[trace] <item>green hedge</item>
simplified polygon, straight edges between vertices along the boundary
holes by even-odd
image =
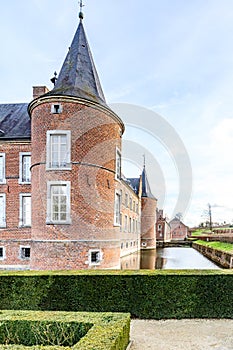
[[[158,319],[181,318],[233,318],[233,270],[226,270],[204,271],[200,270],[160,271],[147,271],[100,271],[52,272],[34,272],[4,273],[0,274],[0,295],[1,309],[55,310],[72,311],[108,312],[126,312],[137,318]]]
[[[0,314],[0,349],[25,349],[29,347],[29,349],[46,349],[50,350],[54,349],[93,350],[125,350],[129,342],[130,320],[130,314],[110,313],[85,313],[63,312],[21,311],[2,311]]]

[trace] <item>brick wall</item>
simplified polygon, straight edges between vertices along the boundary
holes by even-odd
[[[98,107],[89,106],[88,102],[81,104],[73,99],[71,101],[63,98],[58,101],[53,99],[42,101],[32,110],[32,240],[33,240],[31,264],[31,269],[44,269],[48,266],[52,269],[87,268],[86,263],[87,259],[80,255],[80,246],[85,256],[93,246],[104,251],[101,268],[119,265],[120,233],[120,228],[114,225],[114,209],[116,182],[115,177],[115,169],[116,147],[121,148],[121,141],[122,127],[112,116],[110,112]],[[67,225],[46,225],[47,197],[47,185],[48,181],[69,181],[71,186],[70,196],[71,206],[71,223]],[[46,170],[46,130],[71,130],[71,170]],[[51,114],[52,104],[60,102],[63,112],[59,114]],[[51,258],[56,251],[57,259]],[[65,245],[59,242],[61,240],[66,241]],[[118,261],[115,260],[118,255]]]
[[[28,245],[28,240],[30,240],[31,234],[31,228],[21,227],[19,226],[20,212],[20,193],[31,193],[31,184],[19,184],[19,156],[20,152],[31,152],[31,145],[30,141],[2,141],[0,144],[0,153],[5,153],[5,160],[6,184],[0,184],[0,194],[5,194],[6,198],[6,228],[0,228],[0,246],[5,248],[5,258],[0,260],[0,265],[28,265],[28,261],[23,261],[20,257],[20,246],[24,245]]]
[[[144,197],[142,197],[141,202],[141,246],[144,248],[149,248],[156,247],[156,226],[155,228],[156,220],[156,209],[157,203],[156,199]]]

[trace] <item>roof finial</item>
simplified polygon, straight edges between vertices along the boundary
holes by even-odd
[[[146,158],[145,154],[143,154],[143,160],[144,158],[143,167],[145,170],[146,162]]]
[[[83,5],[83,0],[79,0],[80,8],[79,17],[81,21],[84,17],[82,10],[82,8],[86,5]]]

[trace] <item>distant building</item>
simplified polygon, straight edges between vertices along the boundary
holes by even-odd
[[[188,232],[189,228],[182,222],[181,222],[179,218],[175,218],[169,222],[171,230],[171,236],[172,240],[183,240],[188,236]]]
[[[156,240],[159,242],[170,242],[172,238],[171,235],[171,229],[170,225],[167,220],[166,216],[164,216],[163,211],[164,210],[157,210],[157,214],[156,231]]]
[[[80,13],[80,22],[58,78],[54,77],[55,86],[50,92],[45,86],[33,87],[33,100],[28,104],[0,104],[0,268],[9,269],[59,270],[64,269],[119,268],[121,257],[137,251],[141,248],[152,248],[156,246],[156,211],[157,201],[151,192],[146,173],[145,166],[139,179],[125,179],[122,174],[121,161],[122,134],[125,128],[121,119],[108,106],[105,99],[84,30],[82,13]]]

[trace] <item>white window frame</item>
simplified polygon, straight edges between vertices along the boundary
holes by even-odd
[[[133,203],[132,205],[133,201],[131,196],[129,199],[129,207],[131,211],[132,209],[132,207]]]
[[[61,114],[63,111],[63,106],[59,103],[55,103],[51,105],[51,114]]]
[[[23,159],[25,156],[28,157],[30,156],[31,158],[31,152],[20,152],[19,155],[19,184],[30,184],[31,182],[31,177],[30,175],[30,179],[29,181],[25,181],[23,178]]]
[[[30,197],[31,199],[31,193],[20,193],[20,205],[19,222],[19,227],[31,227],[31,223],[30,225],[26,224],[25,224],[24,220],[25,221],[24,215],[23,204],[23,199],[26,197]],[[30,220],[31,222],[31,218],[30,216]]]
[[[128,232],[128,217],[126,214],[124,217],[124,232]]]
[[[6,259],[6,248],[4,246],[0,246],[0,249],[4,250],[3,251],[3,256],[1,257],[0,255],[0,259],[1,261]]]
[[[129,204],[129,197],[128,193],[125,193],[125,207],[128,208]]]
[[[88,261],[90,266],[96,266],[100,265],[103,259],[103,251],[102,253],[101,249],[90,249],[88,253]],[[92,261],[92,255],[93,253],[97,253],[99,255],[99,259],[96,261]]]
[[[31,254],[31,247],[29,246],[20,246],[19,257],[21,260],[30,260]],[[30,257],[27,257],[22,254],[23,253],[23,249],[30,249]]]
[[[120,228],[121,222],[120,218],[121,212],[121,195],[120,191],[115,191],[114,209],[114,226],[119,226]],[[118,207],[119,204],[119,209]]]
[[[129,220],[129,224],[128,231],[130,233],[132,233],[132,219],[130,216]]]
[[[2,171],[3,173],[3,177],[4,178],[0,179],[0,184],[6,184],[6,157],[5,153],[0,153],[0,156],[3,160],[3,167]]]
[[[0,219],[0,228],[6,228],[6,194],[2,193],[0,193],[0,197],[4,198],[3,199],[3,215],[2,222]]]
[[[135,233],[135,220],[133,217],[132,222],[132,232]]]
[[[71,205],[70,200],[71,202],[70,190],[71,186],[70,185],[70,181],[48,181],[47,184],[47,213],[46,224],[66,225],[72,224],[71,223]],[[66,186],[66,200],[67,198],[66,204],[67,212],[67,216],[66,220],[52,220],[52,203],[51,192],[52,186]]]
[[[71,170],[71,131],[69,130],[49,130],[47,131],[46,154],[46,170]],[[52,163],[51,155],[52,151],[51,148],[52,146],[51,141],[51,137],[57,135],[57,136],[61,135],[65,135],[67,137],[66,154],[66,166],[52,166],[51,161]]]
[[[116,180],[120,180],[121,178],[122,158],[120,149],[117,146],[116,148],[116,153],[115,160],[116,158],[115,171],[115,178]]]

